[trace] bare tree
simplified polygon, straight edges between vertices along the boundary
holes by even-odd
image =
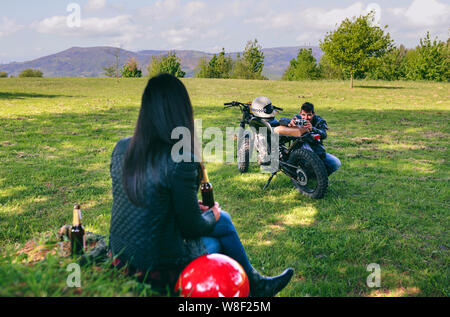
[[[122,48],[123,45],[119,45],[119,47],[112,49],[109,53],[114,56],[115,60],[114,64],[110,66],[114,67],[115,76],[117,80],[117,82],[119,82],[120,74],[120,64],[119,66],[121,54]]]

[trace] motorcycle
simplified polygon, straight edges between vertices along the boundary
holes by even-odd
[[[239,108],[242,114],[238,136],[237,159],[238,170],[242,173],[248,172],[252,148],[254,147],[258,154],[258,164],[262,166],[272,165],[273,160],[277,160],[276,168],[271,171],[271,175],[263,189],[267,189],[273,179],[280,171],[289,177],[294,187],[303,195],[316,199],[320,199],[324,197],[328,187],[328,174],[325,165],[318,155],[312,151],[310,146],[317,145],[320,141],[320,135],[309,132],[299,137],[286,136],[276,134],[273,129],[280,124],[273,117],[273,120],[262,118],[254,115],[251,110],[251,103],[243,103],[236,101],[224,104],[224,109],[235,107]],[[266,144],[262,144],[257,142],[260,131],[265,128],[267,132]],[[275,153],[271,148],[271,141],[273,137],[278,137],[278,149],[275,148]],[[278,107],[272,106],[278,113],[284,110]],[[305,124],[300,119],[296,125]],[[270,157],[271,161],[264,160],[263,157]],[[249,126],[251,130],[245,128]]]

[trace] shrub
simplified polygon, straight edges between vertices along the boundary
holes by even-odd
[[[448,43],[438,42],[436,38],[432,43],[429,33],[428,31],[425,38],[420,40],[420,44],[415,51],[407,55],[406,76],[408,79],[415,80],[450,81],[450,60],[449,47]]]
[[[29,68],[22,71],[19,75],[20,78],[31,77],[43,77],[43,72],[41,70],[37,69],[33,69]]]
[[[142,77],[142,72],[138,67],[138,66],[137,62],[135,58],[130,58],[127,63],[127,64],[124,65],[122,70],[121,71],[122,77],[127,78],[138,78]]]
[[[152,57],[152,62],[148,65],[147,69],[150,77],[153,77],[163,73],[167,73],[177,77],[182,78],[187,74],[181,70],[181,60],[177,57],[175,53],[169,53],[169,55],[167,56],[156,57]]]
[[[232,71],[231,77],[241,79],[268,79],[262,75],[262,71],[264,66],[264,60],[265,58],[263,53],[262,48],[258,43],[257,38],[253,41],[248,41],[242,56],[238,55]]]
[[[205,58],[200,59],[199,63],[197,67],[198,71],[196,74],[196,78],[230,78],[233,65],[233,61],[230,56],[226,57],[224,48],[219,55],[214,54],[214,55],[208,63]]]
[[[329,79],[327,80],[336,79],[342,80],[345,78],[342,70],[339,66],[335,66],[330,63],[329,59],[325,53],[321,58],[319,62],[319,66],[320,77],[323,79]]]
[[[312,49],[303,49],[303,48],[299,50],[297,58],[290,61],[290,65],[285,72],[282,79],[290,81],[303,80],[318,79],[320,76],[320,71],[315,58],[312,54]]]

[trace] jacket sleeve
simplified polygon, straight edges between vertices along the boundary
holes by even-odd
[[[320,135],[322,141],[326,139],[327,137],[327,132],[328,128],[327,123],[324,119],[320,119],[313,128],[312,131],[312,132]]]
[[[285,126],[287,127],[291,121],[293,119],[286,118],[284,117],[279,120],[279,125],[281,126]]]
[[[175,213],[176,221],[181,231],[183,237],[190,239],[191,238],[198,238],[202,236],[206,236],[213,230],[216,223],[215,217],[211,209],[203,213],[199,207],[197,194],[198,192],[198,179],[199,163],[187,163],[183,162],[175,164],[171,178],[172,200]]]

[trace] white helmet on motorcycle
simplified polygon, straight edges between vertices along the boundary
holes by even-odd
[[[274,118],[276,113],[273,108],[273,107],[272,103],[270,99],[266,97],[258,97],[253,101],[251,106],[251,110],[254,115],[255,116],[261,118]]]

